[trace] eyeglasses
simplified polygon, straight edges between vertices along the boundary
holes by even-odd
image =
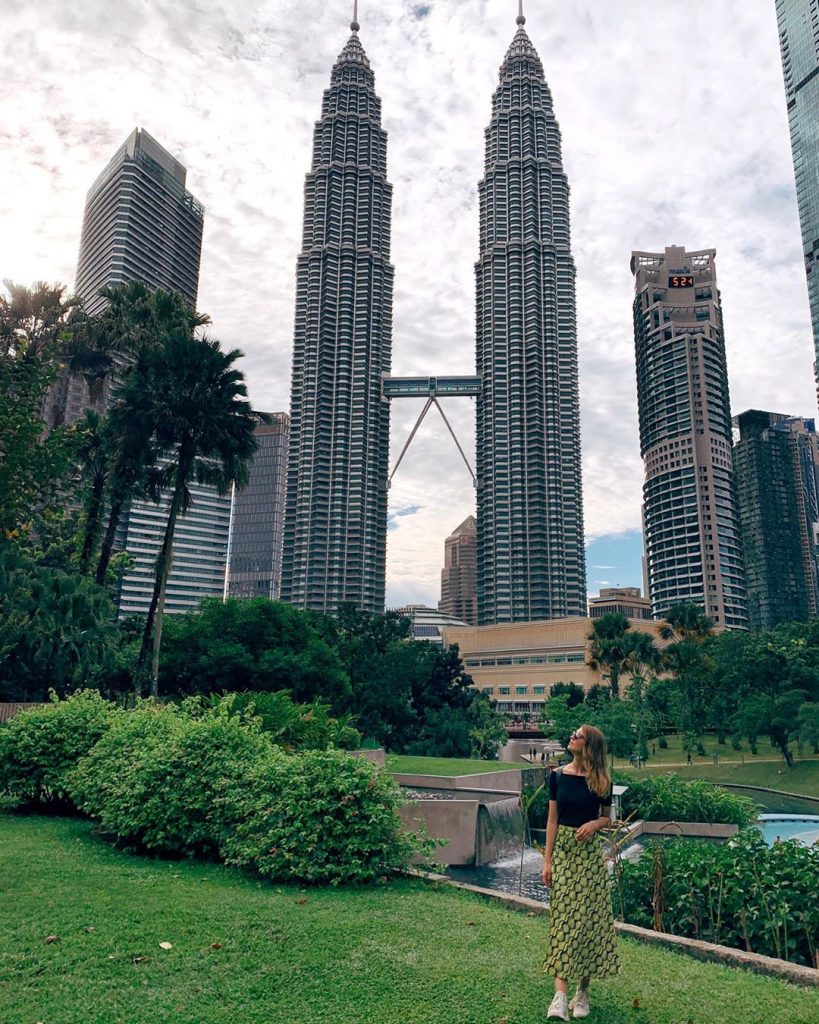
[[[578,739],[581,740],[585,739],[585,735],[577,731],[573,731],[570,736],[570,740]]]

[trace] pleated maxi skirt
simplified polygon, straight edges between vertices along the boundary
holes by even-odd
[[[617,974],[621,968],[613,924],[610,886],[600,838],[596,835],[584,843],[575,840],[575,828],[559,825],[553,855],[553,883],[551,892],[547,956],[543,970],[556,977],[574,980]]]

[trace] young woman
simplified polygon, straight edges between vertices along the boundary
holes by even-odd
[[[570,1009],[576,1018],[589,1016],[589,978],[619,973],[620,964],[614,932],[608,875],[597,833],[609,825],[612,785],[606,762],[606,744],[604,734],[594,726],[584,725],[572,733],[568,747],[573,760],[564,767],[552,772],[549,779],[550,797],[542,880],[551,889],[549,947],[543,970],[555,976],[555,995],[548,1009],[547,1018],[568,1021]],[[578,988],[568,1003],[567,988],[569,978],[578,980]]]

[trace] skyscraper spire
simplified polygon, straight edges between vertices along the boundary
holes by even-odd
[[[482,380],[477,405],[478,625],[586,615],[586,597],[580,457],[575,272],[570,246],[568,182],[562,165],[560,134],[540,59],[523,26],[524,18],[520,3],[516,33],[502,64],[485,145],[485,175],[479,186],[480,216],[480,250],[476,270],[477,298],[477,374]]]
[[[381,396],[381,378],[391,370],[393,268],[390,262],[391,186],[387,180],[387,135],[381,124],[381,108],[369,62],[357,34],[358,22],[352,21],[352,33],[334,65],[314,133],[312,166],[306,178],[302,250],[298,258],[291,402],[291,423],[282,569],[282,598],[300,607],[333,614],[343,602],[374,613],[384,610],[389,438],[389,406]]]
[[[519,0],[519,11],[518,15],[516,19],[516,24],[521,26],[525,25],[526,19],[523,13],[523,0]]]
[[[357,12],[358,0],[354,0],[354,4],[353,17],[350,27],[351,31],[358,32],[360,28]]]

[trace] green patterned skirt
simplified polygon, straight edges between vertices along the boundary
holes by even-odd
[[[543,970],[557,977],[576,980],[618,974],[620,967],[612,916],[610,885],[599,837],[595,836],[585,842],[576,841],[574,828],[561,825],[558,829],[553,855],[553,883],[551,892],[548,941],[548,952]]]

